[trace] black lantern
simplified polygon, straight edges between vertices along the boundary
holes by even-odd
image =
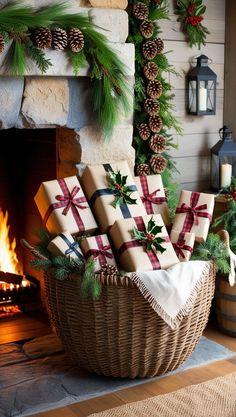
[[[187,76],[188,88],[188,113],[195,115],[216,115],[216,81],[217,77],[215,73],[208,67],[208,56],[202,55],[197,58],[197,65],[190,70]]]
[[[218,190],[222,188],[226,188],[230,186],[232,176],[236,177],[236,144],[233,139],[231,130],[226,126],[225,126],[219,130],[219,134],[221,139],[211,148],[211,185],[213,189]]]

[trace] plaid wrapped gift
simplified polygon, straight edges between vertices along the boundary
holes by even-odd
[[[82,242],[81,243],[81,248],[85,257],[86,260],[90,258],[92,258],[96,260],[98,265],[96,266],[96,270],[98,270],[103,266],[107,264],[113,265],[116,266],[116,263],[107,235],[103,234],[98,236],[88,237],[83,238]]]
[[[149,215],[127,219],[117,220],[110,230],[110,234],[116,251],[120,261],[121,266],[125,271],[132,272],[144,271],[160,269],[165,269],[179,262],[179,260],[175,253],[174,249],[171,243],[161,216],[162,215],[156,214],[154,215]],[[132,231],[134,227],[137,227],[139,231],[146,231],[147,225],[151,217],[155,222],[155,224],[162,227],[160,234],[157,235],[165,240],[161,245],[165,250],[163,253],[155,252],[151,250],[147,252],[145,247],[145,243],[142,241],[134,240]]]
[[[161,175],[152,175],[148,176],[144,176],[134,177],[134,179],[136,186],[142,201],[145,207],[147,214],[161,214],[165,225],[169,226],[171,224],[170,220],[169,211],[166,198]]]
[[[183,233],[179,233],[179,232],[172,229],[171,231],[170,238],[176,253],[180,261],[186,261],[190,260],[194,245],[195,241],[195,234],[190,232]]]
[[[127,162],[126,161],[116,162],[117,163],[98,165],[90,165],[86,167],[81,180],[85,194],[99,224],[100,229],[102,233],[106,232],[110,226],[112,226],[115,221],[119,219],[145,215],[146,211],[139,195]],[[130,187],[133,190],[131,196],[136,200],[136,204],[122,204],[118,207],[115,208],[112,204],[118,192],[111,189],[109,182],[108,171],[118,172],[119,170],[122,176],[127,176],[126,185]]]
[[[202,242],[206,240],[208,233],[210,224],[212,220],[212,215],[214,208],[214,201],[215,203],[214,195],[204,193],[194,192],[183,190],[181,193],[173,224],[173,230],[184,233],[189,232],[195,233],[195,240],[198,242]]]
[[[47,248],[52,254],[56,256],[60,256],[64,255],[71,258],[76,259],[80,261],[84,261],[84,257],[80,248],[79,244],[75,241],[70,233],[65,231],[65,232],[61,233],[50,242]]]
[[[81,235],[85,232],[94,232],[97,228],[97,224],[92,213],[79,182],[76,176],[68,177],[67,178],[43,182],[40,187],[34,199],[43,220],[45,226],[50,233],[57,234],[66,231],[76,235]]]

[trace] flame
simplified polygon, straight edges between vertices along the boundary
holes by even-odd
[[[0,271],[12,273],[22,275],[22,268],[18,260],[17,255],[15,251],[16,247],[16,240],[15,237],[11,243],[9,236],[9,231],[10,227],[8,224],[8,211],[4,214],[0,207]]]

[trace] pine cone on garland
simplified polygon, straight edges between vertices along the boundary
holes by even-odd
[[[106,276],[111,275],[116,275],[118,274],[118,270],[116,266],[114,265],[108,264],[104,264],[106,265],[103,265],[99,271],[97,271],[97,273],[102,274]]]
[[[158,65],[155,63],[151,61],[144,66],[144,73],[145,77],[149,80],[153,80],[157,77],[158,73]]]
[[[147,124],[146,123],[142,123],[142,125],[141,123],[138,129],[139,135],[142,140],[148,140],[151,134],[151,132]]]
[[[158,154],[163,152],[166,148],[166,139],[164,136],[157,134],[153,134],[155,135],[152,135],[149,141],[149,146],[152,151]]]
[[[162,119],[158,116],[150,116],[149,119],[149,126],[150,130],[154,133],[159,133],[163,125]]]
[[[143,3],[141,2],[137,2],[133,7],[133,14],[136,19],[141,20],[146,20],[148,18],[149,10],[147,6]]]
[[[145,59],[150,60],[154,58],[157,54],[157,47],[155,41],[148,41],[143,44],[142,49],[143,55]]]
[[[153,116],[159,113],[160,109],[160,103],[153,99],[146,99],[144,103],[144,108],[145,112],[151,116]]]
[[[5,47],[5,43],[4,39],[2,35],[0,35],[0,53],[2,53]]]
[[[40,28],[35,29],[34,34],[34,41],[37,47],[41,49],[45,49],[53,47],[52,46],[52,35],[51,31],[47,28],[43,27],[38,27]]]
[[[55,50],[64,50],[67,46],[68,39],[67,34],[67,33],[64,29],[58,28],[54,28],[56,29],[52,30],[52,45]]]
[[[154,27],[153,22],[148,20],[144,20],[141,24],[140,27],[140,31],[143,37],[148,39],[153,36]]]
[[[148,82],[147,89],[147,93],[150,98],[155,99],[159,98],[161,96],[162,92],[162,85],[160,81],[158,80],[152,80]]]
[[[83,49],[84,45],[84,36],[82,32],[77,28],[74,28],[70,30],[68,34],[68,45],[72,52],[77,53],[81,51]]]
[[[141,176],[150,175],[150,166],[147,164],[138,164],[136,167],[135,171],[137,176]]]
[[[164,48],[164,43],[162,39],[161,38],[157,38],[154,42],[155,42],[157,49],[157,54],[161,54],[163,52]]]
[[[166,157],[165,159],[162,155],[156,154],[158,155],[153,155],[150,160],[150,165],[152,169],[155,174],[160,174],[164,172],[167,167],[167,162]]]

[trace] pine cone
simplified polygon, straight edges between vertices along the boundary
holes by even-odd
[[[153,99],[146,99],[144,103],[144,108],[146,113],[147,113],[151,116],[158,114],[160,109],[160,103]]]
[[[84,36],[82,32],[77,28],[74,28],[70,30],[68,34],[68,45],[72,52],[76,53],[80,52],[83,49],[84,45]]]
[[[147,93],[150,98],[155,99],[159,98],[161,96],[162,92],[162,85],[160,81],[158,80],[152,80],[148,82],[147,89]]]
[[[154,29],[153,21],[145,20],[141,23],[140,27],[140,31],[143,37],[148,39],[148,38],[152,37]]]
[[[151,175],[150,174],[150,168],[148,164],[140,164],[136,165],[135,171],[137,176]]]
[[[106,264],[101,267],[101,269],[97,272],[100,273],[101,273],[106,276],[111,275],[116,275],[118,274],[118,270],[116,266],[115,265],[107,264]]]
[[[0,53],[2,53],[5,47],[5,43],[4,39],[2,35],[0,35]]]
[[[157,54],[159,54],[163,52],[164,48],[164,43],[162,39],[161,38],[157,38],[154,42],[155,42],[157,49]]]
[[[146,20],[148,18],[149,10],[147,6],[143,3],[141,2],[137,2],[133,7],[133,14],[136,19],[141,20]]]
[[[164,136],[157,134],[153,134],[155,135],[152,135],[149,141],[149,146],[152,151],[156,153],[162,153],[166,148],[166,139]]]
[[[151,134],[151,132],[147,124],[146,123],[142,123],[139,127],[138,129],[140,138],[143,140],[148,140]]]
[[[155,41],[148,41],[143,44],[142,49],[144,58],[150,60],[154,58],[157,54],[157,47]]]
[[[150,165],[152,169],[155,174],[160,174],[164,172],[167,166],[167,160],[161,155],[160,155],[156,154],[158,155],[153,155],[150,160]]]
[[[144,66],[144,73],[145,77],[149,80],[153,80],[157,77],[158,73],[158,68],[157,64],[151,61]]]
[[[152,132],[156,133],[160,132],[161,129],[163,125],[162,119],[158,116],[150,116],[149,119],[149,127]]]
[[[34,34],[34,41],[37,47],[41,49],[45,49],[53,47],[52,46],[52,35],[51,31],[47,28],[43,27],[38,27],[40,28],[35,29]]]
[[[52,44],[54,49],[57,50],[64,50],[67,46],[68,39],[66,31],[60,28],[55,28],[52,32]]]

